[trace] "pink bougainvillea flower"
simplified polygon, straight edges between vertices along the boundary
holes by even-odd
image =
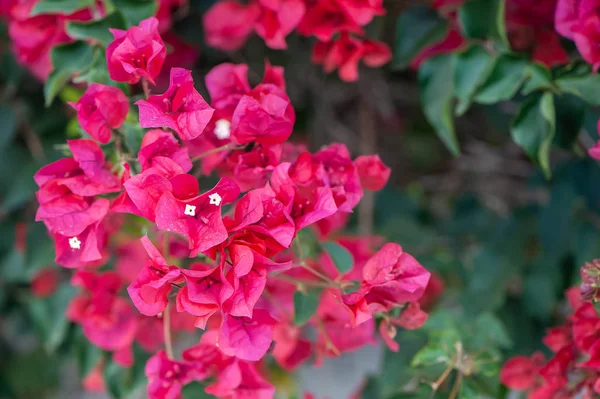
[[[416,329],[422,327],[428,318],[428,314],[422,310],[418,302],[410,302],[406,308],[402,312],[398,318],[393,320],[393,323],[398,325],[405,329],[410,330]]]
[[[142,140],[141,147],[138,153],[138,159],[143,172],[153,166],[153,160],[156,158],[168,158],[181,167],[183,173],[189,172],[192,168],[192,164],[186,147],[182,147],[171,133],[157,129],[146,132]]]
[[[600,67],[600,52],[597,47],[596,44],[600,38],[600,11],[581,19],[577,25],[573,27],[573,39],[580,53],[585,60],[593,66],[594,71],[597,71]]]
[[[196,263],[190,266],[190,270],[182,270],[182,273],[185,278],[186,284],[177,294],[177,310],[180,312],[186,312],[196,317],[195,326],[204,329],[209,318],[218,311],[223,303],[230,298],[234,291],[234,287],[225,276],[223,270],[224,259],[217,268],[207,264]]]
[[[378,15],[385,15],[386,11],[383,5],[383,0],[343,0],[342,2],[347,13],[358,25],[363,26],[371,22],[374,17]]]
[[[363,35],[363,30],[344,6],[344,0],[321,0],[306,8],[306,12],[298,27],[298,32],[307,36],[314,35],[321,41],[325,42],[330,41],[335,34],[341,32],[349,32]]]
[[[67,195],[47,201],[40,200],[40,205],[36,214],[36,221],[43,221],[50,232],[71,237],[80,234],[89,226],[99,222],[106,216],[110,203],[107,199],[100,198],[93,202],[81,198],[73,195]]]
[[[167,127],[173,130],[184,140],[191,140],[201,135],[212,117],[214,109],[210,107],[194,87],[194,82],[190,71],[182,68],[171,68],[170,85],[168,90],[161,95],[154,95],[145,100],[136,101],[139,108],[141,126],[146,128],[155,127]]]
[[[340,79],[349,82],[358,80],[358,65],[361,60],[366,65],[370,67],[378,67],[382,66],[391,60],[391,52],[388,46],[384,43],[367,39],[360,39],[346,33],[342,33],[339,38],[333,41],[325,42],[318,42],[313,49],[312,62],[323,65],[325,73],[330,73],[337,69]]]
[[[260,13],[260,8],[257,3],[251,2],[246,5],[233,0],[223,0],[215,3],[203,16],[203,25],[206,43],[210,46],[225,51],[235,51],[241,48],[253,30],[254,24]]]
[[[358,203],[362,197],[363,193],[358,172],[356,167],[350,158],[350,154],[346,146],[340,143],[333,143],[317,152],[312,157],[313,162],[318,162],[323,165],[324,170],[326,174],[326,183],[331,187],[338,209],[343,212],[352,212],[352,210]],[[308,168],[308,163],[305,167],[300,157],[298,158],[296,170],[298,174],[307,172],[299,170],[302,168]]]
[[[284,68],[279,66],[274,66],[267,60],[265,60],[264,74],[263,76],[262,83],[267,84],[273,84],[285,91],[286,89],[286,85],[284,77]]]
[[[190,362],[182,362],[169,359],[165,351],[161,350],[151,357],[146,364],[145,373],[148,379],[148,386],[147,391],[149,399],[177,399],[181,398],[181,390],[183,386],[193,381],[202,381],[209,375],[205,370],[201,370],[194,364]]]
[[[111,129],[119,128],[124,122],[129,110],[129,103],[127,98],[121,90],[115,87],[93,83],[88,88],[82,97],[75,103],[69,103],[72,107],[76,109],[78,120],[83,130],[100,142],[105,144],[109,142],[112,134]]]
[[[232,202],[239,196],[240,190],[236,183],[232,179],[222,178],[214,188],[201,195],[193,195],[178,198],[173,193],[167,192],[159,200],[156,207],[156,221],[158,229],[178,233],[188,239],[191,252],[190,257],[194,257],[199,253],[207,250],[221,243],[227,239],[228,235],[221,216],[221,206]]]
[[[31,283],[31,290],[33,295],[39,298],[44,298],[49,296],[53,294],[58,286],[59,280],[59,274],[57,269],[53,268],[44,268],[36,273]]]
[[[238,144],[244,144],[252,142],[257,142],[261,144],[279,144],[288,139],[292,132],[295,121],[295,113],[287,94],[280,88],[272,84],[260,84],[241,98],[232,116],[231,127],[231,139]]]
[[[257,34],[264,39],[267,46],[274,49],[286,49],[287,45],[285,40],[286,36],[296,28],[303,16],[305,11],[305,3],[301,0],[258,0],[261,10],[260,15],[256,21],[254,27]]]
[[[355,159],[354,163],[357,169],[360,180],[361,186],[366,189],[374,191],[379,191],[386,185],[391,173],[391,169],[384,164],[383,163],[378,155],[372,155],[368,156],[360,156]]]
[[[600,141],[599,141],[595,143],[593,147],[588,150],[588,152],[589,156],[597,160],[600,160]]]
[[[72,300],[67,310],[67,317],[71,320],[82,325],[84,334],[94,344],[105,350],[119,350],[129,346],[133,341],[137,325],[137,317],[129,303],[117,295],[121,285],[121,280],[115,272],[98,273],[85,271],[79,271],[72,277],[72,285],[82,287],[86,290]]]
[[[500,381],[509,388],[519,390],[525,390],[533,387],[536,379],[536,376],[539,375],[539,367],[533,359],[523,356],[516,356],[507,361],[504,365],[500,373]]]
[[[283,162],[274,169],[270,180],[270,184],[279,201],[286,206],[292,203],[291,211],[290,215],[293,219],[297,231],[324,218],[332,215],[338,210],[333,195],[331,187],[315,184],[316,180],[311,178],[298,183],[291,178],[289,173],[291,164],[287,162]]]
[[[99,265],[103,257],[103,251],[106,241],[106,235],[103,224],[99,221],[89,225],[79,233],[64,235],[54,232],[53,237],[55,241],[55,262],[60,265],[69,268],[75,268],[85,266]],[[107,207],[103,215],[101,212],[97,217],[103,218],[107,211]],[[108,201],[103,199],[97,201]]]
[[[175,266],[169,266],[164,258],[156,248],[150,241],[146,235],[141,240],[150,258],[135,280],[127,288],[128,293],[137,309],[143,314],[149,316],[153,316],[160,313],[164,310],[168,303],[167,295],[170,293],[172,288],[171,283],[178,283],[184,281],[180,269]]]
[[[38,201],[42,204],[66,195],[70,192],[79,196],[86,197],[116,192],[120,191],[121,186],[118,178],[105,168],[105,161],[103,152],[99,145],[92,140],[68,140],[68,146],[73,154],[73,158],[64,158],[43,167],[33,176],[40,189],[37,194]]]
[[[215,381],[204,389],[209,394],[221,398],[242,398],[273,399],[275,388],[265,380],[257,371],[254,364],[224,354],[219,348],[217,343],[219,338],[217,330],[211,330],[203,334],[198,345],[187,349],[183,353],[183,358],[201,369],[205,368],[211,370]]]
[[[275,326],[274,335],[275,345],[273,349],[272,355],[279,365],[287,371],[293,371],[310,358],[312,350],[312,346],[311,342],[301,337],[301,329],[293,324],[284,323],[280,323]]]
[[[225,355],[234,356],[241,360],[256,361],[261,359],[265,354],[269,348],[273,340],[273,336],[275,321],[265,309],[254,309],[253,315],[252,319],[245,317],[237,317],[224,314],[218,340],[219,347]]]
[[[230,176],[234,178],[242,191],[248,191],[255,188],[263,187],[267,181],[270,173],[280,162],[282,151],[282,146],[278,144],[274,145],[255,145],[250,151],[244,150],[236,150],[229,153],[222,164],[218,169],[220,176]]]
[[[145,79],[154,85],[154,80],[160,72],[166,56],[166,48],[162,39],[158,31],[158,20],[152,17],[140,22],[139,26],[134,26],[125,31],[117,29],[109,29],[114,37],[114,41],[107,46],[106,54],[109,72],[112,79],[119,82],[125,82],[133,84]]]
[[[242,96],[252,91],[247,77],[248,71],[248,66],[244,64],[237,65],[230,63],[222,63],[211,70],[206,76],[205,80],[207,89],[211,98],[211,104],[216,110],[226,111],[224,117],[228,114],[231,117]]]
[[[352,316],[345,308],[345,306],[333,291],[329,290],[323,294],[316,312],[322,321],[324,330],[319,331],[317,339],[317,363],[321,362],[323,356],[338,356],[342,353],[352,351],[360,348],[367,344],[371,344],[375,343],[374,335],[375,331],[375,322],[372,318],[354,327],[351,321]]]
[[[366,263],[363,269],[363,276],[365,283],[372,287],[366,297],[370,307],[379,306],[389,309],[400,303],[417,301],[423,294],[430,278],[430,273],[419,264],[417,260],[403,251],[399,244],[387,243]]]

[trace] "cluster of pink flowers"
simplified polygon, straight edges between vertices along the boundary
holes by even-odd
[[[134,341],[152,353],[165,344],[165,349],[154,354],[146,365],[149,398],[178,398],[183,384],[211,379],[206,391],[219,397],[272,398],[275,389],[263,376],[262,360],[268,352],[284,369],[292,369],[309,360],[338,355],[374,341],[379,319],[379,333],[391,349],[398,350],[394,337],[397,326],[408,329],[419,328],[428,318],[419,301],[426,303],[442,289],[437,281],[424,298],[431,274],[399,246],[373,237],[343,237],[339,233],[363,195],[363,189],[381,190],[391,174],[376,154],[352,159],[345,145],[336,143],[312,153],[288,140],[294,128],[295,112],[286,93],[282,68],[266,64],[263,81],[253,88],[247,81],[247,65],[220,64],[205,76],[211,103],[206,102],[196,89],[191,71],[175,67],[170,70],[170,85],[162,95],[148,93],[165,63],[166,51],[157,19],[151,18],[126,31],[112,30],[114,38],[106,53],[109,74],[116,82],[143,83],[147,98],[137,101],[140,125],[146,129],[138,154],[129,154],[121,145],[123,133],[120,129],[129,112],[129,100],[118,88],[92,83],[78,102],[72,104],[81,126],[92,138],[67,141],[71,156],[45,166],[35,174],[39,206],[36,219],[45,223],[56,245],[56,263],[76,270],[71,283],[81,289],[68,308],[68,318],[81,326],[86,337],[96,346],[113,353],[113,361],[125,366],[133,364],[132,347]],[[347,249],[355,258],[346,273],[339,272],[328,252],[318,251],[307,258],[301,254],[307,243],[299,242],[297,232],[309,226],[321,240],[335,241]],[[294,292],[318,287],[318,306],[304,327],[294,323]],[[171,349],[170,331],[205,329],[199,344],[184,351],[180,361]],[[198,176],[216,172],[221,178],[214,187],[200,190]],[[98,387],[98,366],[88,381],[89,387]],[[114,270],[104,271],[110,259]]]
[[[535,399],[568,398],[579,397],[589,399],[597,397],[600,391],[600,315],[592,302],[597,302],[600,279],[600,261],[596,260],[581,269],[582,287],[573,287],[565,292],[572,311],[563,325],[549,329],[542,341],[554,354],[547,362],[540,351],[529,357],[517,356],[507,361],[500,373],[501,382],[512,389],[528,391],[528,398]]]
[[[286,37],[295,29],[304,36],[314,36],[318,41],[314,46],[312,62],[323,65],[325,72],[330,73],[337,69],[341,80],[354,81],[358,79],[358,65],[360,61],[371,67],[379,67],[391,60],[391,53],[387,45],[381,42],[364,38],[364,26],[370,23],[375,16],[385,14],[382,0],[253,0],[244,5],[236,0],[220,0],[204,15],[203,24],[207,43],[211,46],[226,51],[235,51],[242,47],[249,36],[254,32],[263,39],[268,47],[275,49],[287,49]]]
[[[0,18],[6,19],[8,26],[8,31],[13,49],[18,61],[29,69],[35,77],[42,81],[46,80],[52,69],[50,53],[55,46],[72,42],[74,38],[70,37],[66,29],[66,24],[71,21],[85,22],[105,16],[105,6],[101,0],[96,0],[92,7],[85,7],[69,13],[58,9],[49,11],[38,12],[35,8],[40,2],[39,0],[2,0],[0,7]],[[188,0],[158,0],[158,7],[156,15],[161,33],[169,30],[172,24],[172,9],[186,5]],[[171,35],[169,35],[169,41],[176,50],[180,43]]]

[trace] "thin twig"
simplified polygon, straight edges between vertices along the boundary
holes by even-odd
[[[192,162],[194,162],[202,159],[209,155],[223,151],[228,150],[233,150],[237,148],[231,143],[228,143],[228,144],[209,150],[191,159]]]
[[[163,329],[165,344],[165,348],[168,359],[173,359],[173,352],[171,332],[170,323],[170,303],[168,302],[166,307],[163,313]]]

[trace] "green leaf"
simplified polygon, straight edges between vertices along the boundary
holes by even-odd
[[[459,144],[455,132],[453,116],[453,87],[455,60],[453,56],[449,54],[438,56],[427,61],[420,67],[419,72],[420,97],[424,112],[428,120],[451,153],[457,157],[460,153]]]
[[[474,101],[483,104],[493,104],[502,101],[510,100],[517,92],[526,77],[525,68],[527,65],[527,61],[519,56],[511,54],[502,54],[497,60],[486,82],[477,92]]]
[[[337,270],[342,274],[346,273],[352,269],[354,261],[352,254],[344,247],[334,242],[329,241],[322,243],[323,248],[330,256]]]
[[[149,356],[146,352],[137,345],[134,344],[133,348],[134,362],[133,366],[129,368],[122,367],[112,361],[108,362],[104,370],[104,376],[107,389],[111,396],[118,399],[140,397],[137,393],[145,387],[147,383],[147,379],[144,372],[144,369]]]
[[[59,347],[65,338],[69,327],[69,322],[66,317],[66,310],[69,303],[76,292],[75,288],[66,284],[62,284],[52,296],[45,298],[32,298],[29,303],[28,309],[35,326],[39,333],[46,351],[52,353]]]
[[[512,341],[510,338],[508,333],[500,320],[490,312],[487,312],[482,314],[475,320],[474,331],[472,338],[471,345],[476,348],[482,348],[489,347],[489,345],[494,345],[502,348],[507,349],[512,347]]]
[[[40,0],[33,8],[30,14],[32,16],[43,14],[69,14],[82,9],[94,6],[96,0]]]
[[[463,115],[469,108],[476,91],[487,79],[492,70],[495,59],[480,45],[474,45],[457,55],[456,67],[454,76],[455,94],[458,100],[456,111],[456,115]]]
[[[138,25],[143,20],[155,15],[157,8],[157,4],[156,0],[111,0],[116,9],[118,9],[123,15],[127,27]]]
[[[46,107],[50,105],[56,96],[67,83],[75,73],[81,73],[86,72],[93,61],[93,48],[88,44],[82,41],[77,41],[72,43],[54,47],[51,54],[51,57],[54,68],[45,84],[44,89]]]
[[[552,78],[550,70],[545,66],[541,64],[537,63],[531,63],[526,66],[525,72],[527,79],[523,86],[521,90],[521,94],[528,95],[538,90],[551,90],[555,88],[552,82]]]
[[[185,385],[182,390],[182,395],[183,399],[204,399],[215,398],[214,396],[206,393],[203,385],[197,382],[192,382],[192,383]]]
[[[410,6],[398,17],[396,28],[396,43],[393,62],[396,67],[401,69],[406,68],[415,57],[426,47],[443,39],[448,31],[448,22],[437,13],[429,7],[418,5]]]
[[[293,297],[294,305],[294,323],[297,325],[303,325],[307,323],[314,314],[318,306],[321,290],[310,290],[305,294],[299,291],[295,292]]]
[[[550,149],[556,129],[556,116],[553,97],[551,93],[545,93],[541,96],[535,96],[524,103],[512,123],[511,132],[514,141],[523,148],[530,158],[540,166],[546,177],[550,177]]]
[[[125,137],[124,141],[127,148],[131,153],[137,154],[139,151],[145,133],[144,129],[142,129],[137,121],[132,123],[133,122],[126,121],[123,126],[123,129]]]
[[[504,0],[470,0],[465,3],[459,8],[458,17],[463,32],[466,37],[474,39],[487,40],[493,40],[497,42],[504,48],[508,49],[509,45],[506,34],[505,23],[505,4]]]
[[[79,368],[79,374],[81,378],[87,376],[90,371],[99,363],[103,356],[103,351],[98,347],[90,343],[80,330],[79,333],[76,337],[74,348],[78,366]]]
[[[113,41],[113,35],[110,33],[109,28],[125,29],[125,22],[123,16],[118,12],[114,12],[101,19],[89,22],[80,22],[76,21],[68,22],[66,28],[68,35],[75,39],[86,40],[90,39],[99,42],[105,47]]]
[[[600,106],[600,74],[592,73],[582,75],[568,75],[558,78],[554,83],[563,91],[572,94],[580,98],[590,105],[595,106]]]
[[[414,357],[411,362],[411,366],[414,367],[430,366],[430,365],[442,363],[448,363],[451,359],[441,346],[435,345],[428,345],[420,350]]]

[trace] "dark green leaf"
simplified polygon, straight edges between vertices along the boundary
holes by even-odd
[[[597,94],[600,93],[600,74],[590,73],[591,74],[579,75],[567,75],[559,78],[554,82],[561,90],[579,97],[587,103],[587,104],[595,106],[600,106],[600,96]]]
[[[522,147],[529,156],[533,160],[538,164],[546,176],[550,177],[550,149],[556,129],[556,117],[553,97],[551,93],[545,93],[541,96],[535,96],[523,104],[519,112],[513,121],[511,129],[511,134],[515,142]]]
[[[156,0],[111,0],[115,7],[117,9],[123,14],[127,27],[138,25],[143,20],[155,15],[157,8],[157,4]]]
[[[352,255],[347,249],[340,245],[334,242],[330,241],[322,243],[324,250],[328,253],[332,260],[337,270],[342,274],[346,273],[352,269],[354,260]]]
[[[469,0],[459,8],[458,16],[464,35],[469,38],[484,40],[493,40],[497,42],[504,48],[509,48],[505,26],[505,7],[504,0]]]
[[[294,323],[298,325],[303,325],[307,323],[316,311],[319,303],[320,294],[320,290],[310,290],[305,294],[299,291],[295,292],[293,297],[294,303]]]
[[[109,43],[113,41],[113,35],[109,32],[109,28],[125,29],[125,22],[122,15],[118,12],[114,12],[101,19],[89,22],[84,22],[72,21],[67,23],[66,29],[69,36],[75,39],[85,40],[89,39],[97,41],[106,47]]]
[[[70,14],[76,11],[86,8],[94,6],[95,0],[40,0],[34,7],[29,15],[34,16],[42,14]]]
[[[491,313],[487,312],[477,317],[474,326],[474,331],[471,344],[476,348],[484,348],[493,345],[506,349],[512,347],[512,342],[502,322],[495,316]]]
[[[492,69],[495,59],[481,45],[473,45],[466,50],[458,54],[457,58],[454,78],[455,94],[458,100],[456,111],[456,115],[462,115],[469,109],[474,95],[476,91],[487,79]]]
[[[394,63],[397,68],[406,68],[415,57],[426,47],[443,39],[448,30],[448,24],[446,20],[440,17],[440,15],[429,7],[420,5],[410,6],[398,17],[396,28],[396,44],[394,52]]]
[[[69,303],[76,292],[75,288],[67,284],[62,284],[54,294],[46,298],[32,298],[29,304],[29,311],[42,340],[45,350],[49,352],[54,352],[61,344],[66,336],[68,330],[69,322],[66,317],[66,310]]]
[[[460,154],[459,144],[455,132],[452,105],[454,87],[453,87],[455,60],[452,55],[443,55],[431,59],[427,61],[420,67],[419,72],[420,96],[425,115],[436,131],[438,135],[452,154],[456,156]]]
[[[411,365],[413,367],[429,366],[430,365],[442,363],[448,363],[451,359],[445,351],[441,346],[433,345],[428,345],[423,348],[416,354],[412,360]]]
[[[141,146],[141,143],[145,133],[144,129],[141,128],[138,122],[133,123],[128,121],[126,121],[123,126],[125,138],[124,142],[130,152],[137,154]]]
[[[517,92],[526,77],[525,68],[527,64],[526,60],[516,55],[508,54],[504,54],[498,58],[486,82],[477,92],[474,101],[483,104],[491,104],[511,99]]]
[[[54,47],[51,54],[52,61],[54,68],[44,86],[44,90],[46,106],[50,105],[56,96],[71,78],[73,74],[86,72],[93,61],[93,48],[88,44],[82,41],[77,41],[72,43]]]
[[[556,134],[554,142],[560,147],[572,151],[575,146],[584,121],[586,108],[583,100],[578,97],[568,94],[554,97],[556,112]]]

